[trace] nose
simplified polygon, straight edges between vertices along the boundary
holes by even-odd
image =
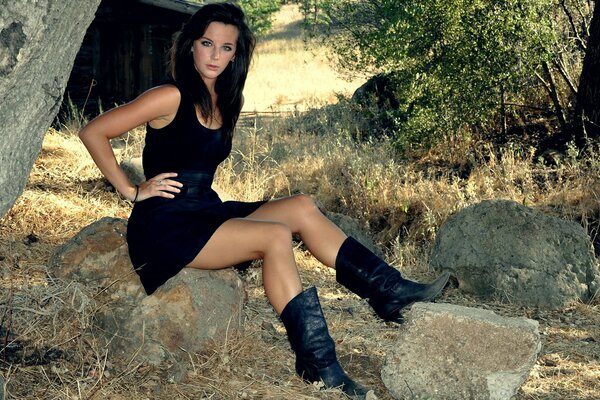
[[[211,56],[212,59],[217,60],[220,58],[220,53],[219,49],[215,48],[214,47]]]

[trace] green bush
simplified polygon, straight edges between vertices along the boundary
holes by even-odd
[[[384,110],[377,117],[394,120],[393,133],[399,148],[429,146],[444,136],[487,124],[499,112],[502,99],[520,100],[524,91],[539,84],[536,72],[540,65],[552,56],[550,49],[556,40],[553,18],[555,6],[551,0],[517,0],[513,1],[463,0],[416,2],[405,0],[373,0],[369,1],[341,0],[334,2],[312,0],[319,3],[318,11],[328,16],[308,18],[313,24],[325,23],[341,66],[350,71],[359,71],[369,74],[384,72],[395,74],[395,90],[399,104],[398,108]]]

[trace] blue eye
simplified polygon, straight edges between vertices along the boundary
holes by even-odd
[[[231,46],[225,46],[223,47],[225,51],[229,51],[228,52],[233,50]]]
[[[201,45],[205,47],[210,47],[212,44],[212,42],[205,40],[201,42]]]

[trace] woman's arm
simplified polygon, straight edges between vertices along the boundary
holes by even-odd
[[[135,198],[138,189],[129,180],[119,165],[110,144],[110,140],[119,136],[138,126],[147,123],[157,127],[165,126],[175,117],[180,101],[180,92],[174,85],[163,85],[147,91],[134,100],[100,115],[90,122],[80,130],[79,136],[102,173],[109,181],[122,195],[131,200]],[[156,195],[164,195],[161,193],[146,193],[142,196],[138,192],[138,200]],[[170,174],[160,179],[165,178],[176,174]]]

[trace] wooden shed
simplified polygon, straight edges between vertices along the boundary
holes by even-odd
[[[88,116],[95,116],[102,110],[106,110],[133,99],[146,90],[165,81],[166,75],[167,53],[172,41],[172,37],[200,6],[197,2],[181,0],[102,0],[96,13],[96,17],[88,29],[77,57],[66,88],[63,108],[69,100],[82,112]]]

